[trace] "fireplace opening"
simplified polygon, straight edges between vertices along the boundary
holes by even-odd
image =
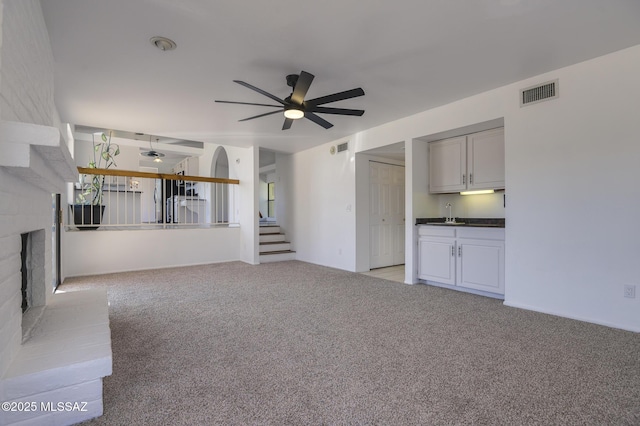
[[[41,229],[21,234],[21,299],[23,342],[28,339],[31,331],[39,320],[44,310],[46,303],[45,265],[46,233],[44,229]]]
[[[23,233],[21,236],[22,243],[21,254],[21,267],[22,285],[21,289],[22,297],[22,313],[25,313],[32,305],[32,272],[31,263],[32,257],[31,240],[30,235],[33,233]]]

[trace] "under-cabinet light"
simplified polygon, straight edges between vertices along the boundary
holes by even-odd
[[[460,192],[460,195],[471,195],[488,194],[492,194],[496,191],[492,190],[476,190],[474,191],[466,191]]]

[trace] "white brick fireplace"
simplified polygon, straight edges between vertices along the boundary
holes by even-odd
[[[70,151],[67,128],[61,127],[54,103],[53,57],[39,0],[0,0],[0,404],[0,424],[59,425],[70,424],[100,415],[102,411],[102,377],[111,374],[111,350],[106,295],[104,291],[54,294],[52,279],[52,194],[66,192],[66,182],[76,181],[77,173]],[[22,315],[22,236],[31,232],[31,252],[27,267],[33,287],[32,308]],[[87,403],[66,411],[67,406],[57,407],[60,402]]]
[[[4,155],[0,160],[0,196],[2,200],[0,215],[0,400],[4,405],[0,413],[0,424],[71,424],[102,414],[102,378],[111,374],[112,363],[106,291],[86,291],[63,294],[53,294],[52,271],[52,193],[64,192],[66,182],[75,180],[77,173],[66,143],[57,128],[18,122],[0,121],[0,139]],[[29,309],[23,315],[23,272],[28,272],[32,295]],[[58,403],[78,403],[74,406],[58,408]]]

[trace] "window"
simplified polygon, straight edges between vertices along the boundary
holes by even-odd
[[[275,183],[270,181],[267,185],[268,193],[268,217],[275,217]]]

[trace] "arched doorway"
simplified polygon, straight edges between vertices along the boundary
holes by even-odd
[[[229,189],[227,184],[221,184],[217,183],[211,185],[211,195],[212,205],[210,223],[229,223]],[[216,150],[213,156],[211,168],[211,175],[212,177],[229,179],[229,163],[227,154],[225,148],[220,146]]]

